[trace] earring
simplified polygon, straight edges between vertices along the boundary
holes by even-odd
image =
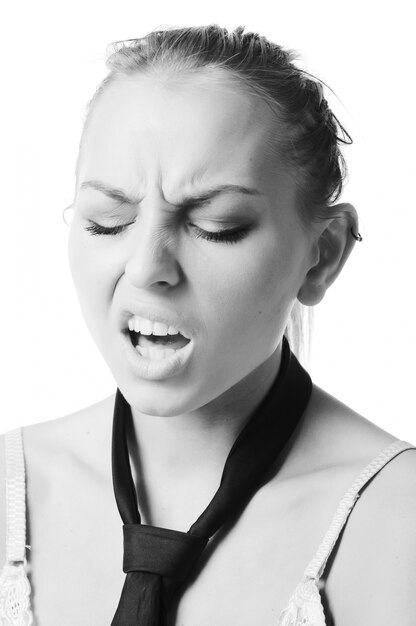
[[[62,213],[63,221],[68,227],[71,223],[73,216],[73,214],[74,210],[72,205],[70,205],[64,209]]]
[[[354,233],[352,227],[351,227],[350,231],[352,235],[357,241],[361,242],[363,239],[360,233],[358,231],[357,234]]]

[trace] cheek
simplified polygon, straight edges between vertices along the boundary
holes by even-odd
[[[275,232],[254,238],[238,249],[239,244],[231,245],[222,252],[214,254],[200,267],[194,266],[195,278],[193,282],[198,288],[198,300],[204,303],[207,322],[211,325],[211,329],[218,328],[218,340],[236,343],[242,348],[246,345],[260,345],[264,338],[264,343],[270,345],[284,330],[297,290],[297,278],[298,270],[290,245],[278,244]],[[206,276],[204,281],[198,280],[202,275]]]
[[[85,320],[93,335],[100,325],[100,321],[106,313],[111,303],[112,296],[117,278],[118,265],[113,254],[109,254],[108,250],[98,241],[90,241],[91,236],[83,232],[80,226],[72,225],[68,242],[68,254],[70,270]]]

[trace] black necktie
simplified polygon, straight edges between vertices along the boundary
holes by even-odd
[[[183,532],[141,524],[136,493],[129,460],[125,426],[126,420],[131,419],[131,408],[118,389],[116,394],[113,425],[112,456],[113,482],[117,504],[123,522],[124,546],[123,570],[126,576],[118,607],[111,626],[163,626],[171,599],[185,581],[198,560],[209,540],[225,523],[239,515],[266,478],[267,474],[290,438],[302,416],[307,405],[312,391],[312,380],[291,351],[287,339],[283,338],[281,362],[278,375],[265,397],[237,438],[226,460],[219,488],[208,506],[187,532]]]

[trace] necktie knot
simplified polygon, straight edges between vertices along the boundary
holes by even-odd
[[[186,579],[201,555],[208,542],[208,538],[174,530],[138,524],[125,524],[123,528],[124,540],[124,551],[123,568],[124,572],[148,572],[180,583]]]

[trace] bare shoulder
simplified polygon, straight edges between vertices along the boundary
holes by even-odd
[[[345,626],[357,623],[381,626],[399,623],[404,626],[413,624],[416,611],[416,597],[414,593],[416,574],[416,449],[412,448],[400,452],[386,463],[382,468],[365,486],[349,517],[325,571],[325,593],[328,605],[337,626]],[[320,468],[319,477],[325,480],[327,490],[336,490],[341,493],[341,486],[351,485],[366,467],[398,438],[317,388],[313,394],[309,418],[301,434],[299,445],[305,450],[310,446],[309,457],[312,471]]]
[[[26,476],[29,509],[31,501],[38,502],[42,496],[49,491],[45,489],[52,477],[71,479],[71,468],[76,465],[86,472],[103,475],[103,445],[108,447],[111,435],[111,420],[114,395],[68,415],[44,422],[29,425],[22,429]],[[4,435],[0,435],[0,569],[5,561],[6,543],[6,465]]]
[[[40,468],[51,463],[71,459],[79,459],[83,462],[89,462],[93,465],[100,452],[110,439],[111,435],[111,425],[112,409],[114,402],[114,396],[110,396],[100,401],[68,415],[48,421],[31,425],[24,428],[23,433],[25,456],[29,475],[31,468]]]
[[[384,430],[377,425],[314,384],[312,395],[298,434],[295,439],[290,454],[288,468],[291,473],[307,475],[321,474],[322,472],[337,473],[343,472],[348,479],[354,480],[356,473],[361,471],[367,464],[385,448],[398,439],[395,435]]]
[[[409,449],[401,453],[384,466],[362,493],[351,514],[339,545],[327,582],[327,590],[335,622],[341,626],[356,623],[385,626],[395,623],[405,626],[413,625],[416,612],[416,597],[414,591],[416,572],[416,450]]]

